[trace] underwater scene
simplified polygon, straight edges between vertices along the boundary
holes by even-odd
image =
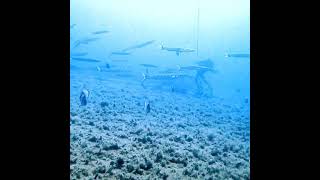
[[[70,0],[70,179],[85,179],[154,180],[158,179],[165,180],[200,179],[207,180],[224,179],[231,180],[250,179],[250,0],[97,0]]]

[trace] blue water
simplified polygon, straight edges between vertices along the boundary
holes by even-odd
[[[193,0],[187,1],[151,0],[72,0],[70,19],[70,52],[71,124],[71,156],[71,179],[249,179],[250,175],[250,11],[250,0]]]

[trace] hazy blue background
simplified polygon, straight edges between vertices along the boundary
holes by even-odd
[[[250,49],[250,0],[133,0],[71,0],[71,24],[77,24],[75,28],[71,30],[72,42],[77,39],[90,36],[90,32],[101,30],[110,30],[111,32],[102,36],[102,39],[87,45],[82,46],[77,49],[89,52],[88,57],[102,59],[108,61],[109,52],[120,50],[130,46],[152,40],[156,40],[156,43],[136,51],[130,56],[123,58],[129,60],[128,65],[135,65],[141,63],[146,63],[158,65],[174,66],[179,65],[191,65],[195,61],[210,58],[213,60],[219,73],[206,75],[214,90],[214,95],[232,100],[242,99],[250,96],[250,59],[239,59],[225,58],[224,56],[227,51],[244,53],[249,53]],[[159,47],[161,43],[169,47],[179,47],[196,49],[197,15],[198,6],[200,8],[199,51],[199,58],[196,53],[184,53],[177,57],[174,52],[161,51]]]

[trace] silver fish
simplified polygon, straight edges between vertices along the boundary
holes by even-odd
[[[150,64],[139,64],[142,66],[152,68],[156,68],[159,67],[151,64]]]
[[[161,46],[161,50],[171,51],[175,52],[178,57],[181,53],[191,52],[193,52],[196,50],[192,49],[180,48],[164,47],[162,44]]]
[[[145,109],[146,114],[148,114],[149,113],[151,109],[150,107],[150,103],[147,99],[145,102],[144,110]]]
[[[100,60],[88,58],[73,57],[70,58],[73,60],[87,62],[102,62]]]
[[[96,31],[91,33],[96,35],[100,34],[103,34],[111,32],[107,30],[100,30],[102,31]]]
[[[149,45],[154,43],[155,41],[156,40],[152,40],[150,41],[149,41],[136,45],[126,48],[123,50],[121,51],[127,51],[135,49],[142,48]]]
[[[82,44],[88,44],[89,42],[93,42],[98,40],[101,38],[83,38],[85,39],[78,40],[74,42],[74,44],[73,48],[75,48]]]
[[[110,56],[113,55],[128,55],[132,54],[128,52],[119,51],[117,52],[111,52]]]
[[[210,70],[213,68],[209,68],[204,66],[193,66],[195,65],[189,66],[179,66],[178,64],[177,68],[178,66],[178,70],[197,70],[195,71],[202,70]]]
[[[250,54],[232,54],[226,53],[225,56],[227,58],[231,57],[236,58],[250,58]]]

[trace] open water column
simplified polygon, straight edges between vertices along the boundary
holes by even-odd
[[[120,179],[124,180],[157,179],[199,179],[203,180],[226,179],[250,179],[250,0],[244,0],[134,0],[70,0],[70,96],[70,179]]]

